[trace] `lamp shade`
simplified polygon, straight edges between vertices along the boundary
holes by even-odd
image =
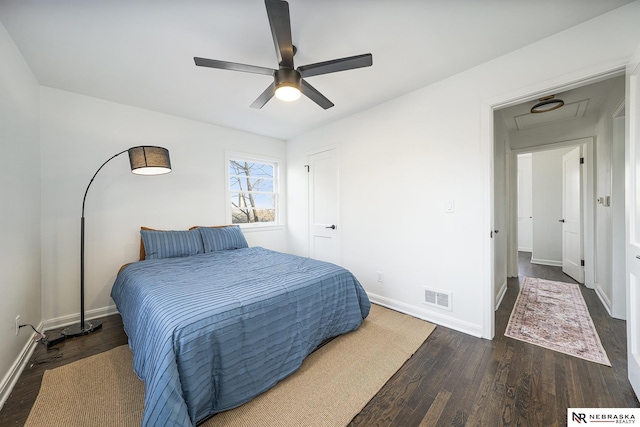
[[[132,173],[142,175],[154,175],[165,174],[171,172],[171,164],[168,150],[164,148],[155,146],[136,146],[138,147],[133,147],[128,150],[130,165]]]

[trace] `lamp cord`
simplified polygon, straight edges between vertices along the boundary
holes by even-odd
[[[34,331],[36,335],[33,338],[34,341],[38,343],[42,344],[48,347],[50,342],[44,332],[39,331],[31,324],[23,324],[18,326],[19,329],[23,327],[29,326]]]
[[[38,343],[45,345],[47,348],[47,353],[52,349],[55,353],[52,355],[43,359],[39,359],[43,352],[36,350],[29,364],[30,369],[35,365],[47,363],[61,358],[63,357],[63,353],[61,353],[59,348],[49,348],[49,342],[44,333],[37,330],[33,325],[29,324],[22,324],[24,325],[19,325],[19,329],[26,326],[30,326],[37,335],[33,338],[39,337],[39,339],[35,340]]]

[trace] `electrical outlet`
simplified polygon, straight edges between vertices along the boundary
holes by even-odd
[[[20,315],[17,315],[15,319],[15,335],[17,336],[19,334],[20,324]]]
[[[378,283],[384,283],[384,276],[383,272],[379,271],[377,271],[376,274],[376,279]]]

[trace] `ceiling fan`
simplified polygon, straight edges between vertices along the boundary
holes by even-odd
[[[261,109],[274,95],[279,99],[290,101],[298,99],[302,93],[324,109],[330,108],[335,105],[303,78],[370,66],[372,65],[372,54],[369,53],[306,65],[294,69],[294,56],[296,52],[296,48],[292,43],[289,7],[287,1],[277,0],[265,0],[266,8],[279,65],[278,69],[269,68],[204,58],[194,57],[195,64],[199,66],[273,76],[273,83],[251,104],[251,108]]]

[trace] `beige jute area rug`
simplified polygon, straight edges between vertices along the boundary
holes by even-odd
[[[610,362],[600,340],[579,287],[580,286],[576,284],[525,277],[505,331],[505,336],[537,345],[542,347],[601,364],[611,366]]]
[[[435,329],[435,325],[373,304],[371,313],[358,330],[335,339],[309,356],[298,371],[285,379],[273,388],[240,407],[216,415],[201,425],[208,427],[221,426],[297,426],[346,426]],[[39,394],[26,423],[27,427],[51,426],[80,427],[116,426],[120,427],[139,426],[142,420],[144,385],[132,371],[132,355],[127,345],[45,372]]]

